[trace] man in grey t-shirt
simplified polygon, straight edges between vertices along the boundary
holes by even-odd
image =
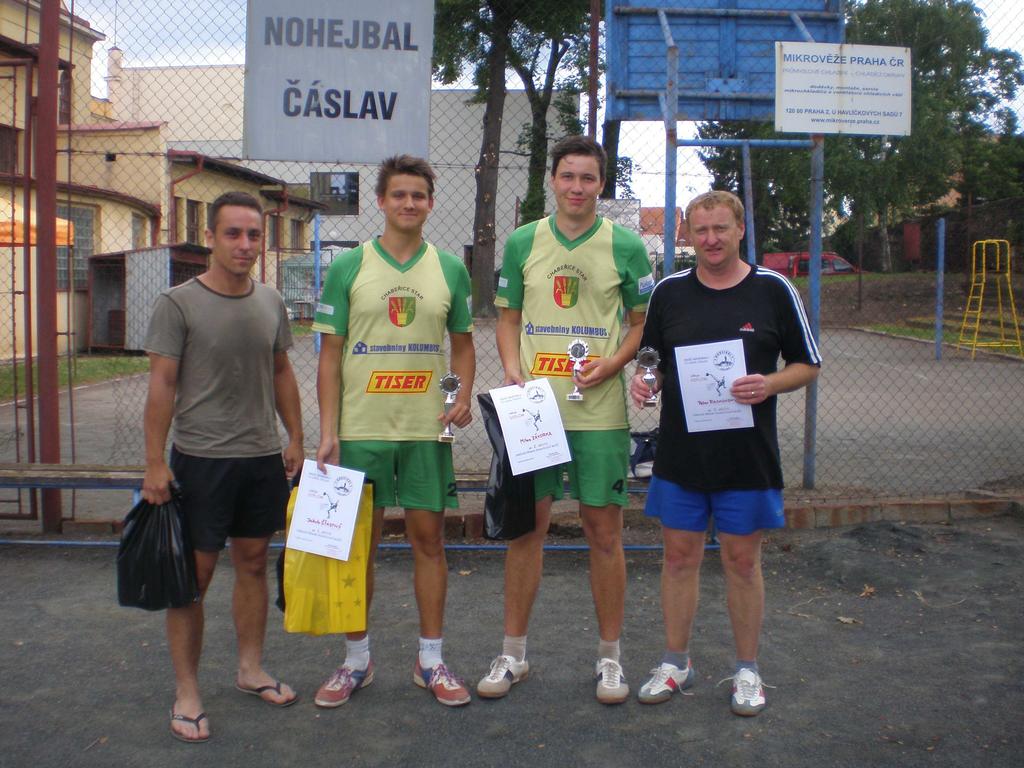
[[[232,539],[231,558],[235,573],[233,612],[240,655],[235,687],[277,707],[295,703],[296,693],[263,670],[262,655],[267,613],[266,563],[270,536],[283,526],[289,478],[299,471],[304,457],[298,385],[286,352],[293,344],[283,301],[276,291],[251,279],[249,273],[261,249],[263,216],[259,202],[248,194],[231,191],[210,204],[206,240],[211,252],[208,270],[199,277],[162,293],[155,304],[145,345],[150,357],[150,378],[144,418],[146,463],[142,497],[154,504],[168,501],[172,479],[180,483],[184,511],[195,554],[200,600],[195,604],[167,611],[167,636],[176,679],[176,697],[171,710],[171,734],[186,743],[209,739],[209,723],[203,708],[197,678],[204,620],[202,599],[228,537]],[[277,415],[287,429],[288,443],[283,453],[277,431]],[[174,422],[170,465],[165,457],[166,438]]]

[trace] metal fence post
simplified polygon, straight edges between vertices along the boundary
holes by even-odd
[[[809,280],[810,308],[809,319],[813,336],[816,344],[820,339],[820,296],[823,204],[824,172],[824,135],[817,134],[812,136],[813,145],[811,155],[811,230]],[[817,409],[817,380],[806,387],[805,401],[803,476],[803,487],[812,490],[815,486],[816,463],[815,465]]]
[[[936,222],[937,232],[936,278],[935,342],[935,354],[936,360],[942,360],[943,324],[944,300],[945,243],[945,218],[941,218]]]
[[[756,240],[753,210],[753,196],[751,172],[751,155],[749,142],[743,141],[742,147],[743,182],[745,215],[747,262],[752,265],[756,264]]]

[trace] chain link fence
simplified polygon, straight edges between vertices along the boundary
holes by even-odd
[[[260,198],[267,212],[265,249],[254,275],[281,290],[291,314],[296,343],[291,355],[301,388],[307,454],[319,441],[315,386],[318,341],[309,326],[316,301],[316,265],[382,232],[383,218],[376,206],[374,165],[246,160],[241,154],[246,2],[217,0],[197,5],[178,0],[76,0],[61,17],[61,124],[58,142],[58,215],[72,224],[74,237],[58,251],[60,349],[71,374],[62,394],[62,449],[69,463],[138,464],[143,458],[142,413],[147,380],[138,358],[153,296],[204,269],[203,232],[208,204],[227,189],[244,189]],[[933,199],[855,220],[848,207],[834,206],[826,224],[826,248],[864,271],[851,275],[826,275],[821,282],[821,346],[824,358],[814,440],[807,441],[804,394],[780,396],[779,425],[785,475],[793,494],[830,499],[995,492],[1024,487],[1024,360],[1018,348],[958,348],[972,286],[970,247],[973,240],[1006,239],[1019,259],[1024,137],[1017,122],[1024,113],[1024,91],[1017,82],[991,106],[985,142],[1008,149],[997,161],[960,153],[974,183],[967,199],[955,192],[963,167]],[[435,0],[437,17],[451,28],[435,32],[439,68],[430,100],[430,160],[438,173],[436,201],[424,235],[439,247],[494,270],[505,240],[518,223],[552,206],[530,182],[538,113],[546,116],[544,135],[549,141],[586,125],[586,43],[589,2],[566,3],[562,26],[550,35],[552,10],[540,3],[489,0],[462,20],[463,43],[451,39],[453,4]],[[600,126],[599,136],[618,134],[615,197],[600,209],[645,237],[654,266],[662,270],[666,135],[657,121]],[[26,316],[23,249],[9,237],[0,271],[0,344],[11,383],[0,407],[0,459],[23,462],[29,454],[25,388],[12,373],[25,354]],[[486,100],[476,91],[474,76],[492,60],[494,30],[503,20],[517,49],[505,61],[507,87],[496,162],[492,260],[475,221]],[[24,67],[0,61],[0,160],[9,182],[0,192],[0,211],[16,220],[25,200],[19,181],[27,122]],[[1004,292],[991,267],[978,321],[981,338],[1010,338],[1019,326],[1023,284],[1007,276]],[[490,279],[476,297],[477,392],[501,385]],[[1013,0],[978,0],[976,14],[992,48],[1024,52],[1024,27]],[[754,186],[767,205],[808,193],[809,154],[785,149],[786,164],[806,168],[805,175],[778,176],[779,164],[753,163]],[[693,150],[679,150],[678,198],[681,205],[718,179],[737,190],[738,178]],[[0,0],[7,59],[38,42],[36,6]],[[486,474],[491,450],[478,418],[454,443],[456,469],[462,476]],[[809,231],[805,216],[784,218],[786,236],[759,224],[757,251],[805,251]],[[552,42],[564,53],[551,84],[551,104],[538,103]],[[658,411],[629,409],[635,432],[656,427]],[[945,271],[937,274],[938,217],[945,212]],[[682,237],[671,250],[677,266],[687,263],[692,251]],[[84,361],[107,360],[109,369],[89,382]],[[941,306],[944,344],[934,345],[936,311]],[[864,162],[894,164],[899,144],[890,153]],[[681,122],[680,137],[708,128]],[[966,4],[893,1],[890,6]],[[851,20],[863,4],[847,4]],[[806,279],[794,272],[797,285],[806,292]]]

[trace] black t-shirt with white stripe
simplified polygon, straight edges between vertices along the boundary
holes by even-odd
[[[699,281],[693,268],[662,279],[651,294],[641,345],[657,348],[661,357],[660,369],[664,376],[658,446],[653,471],[656,476],[696,491],[769,489],[783,487],[776,426],[776,396],[752,407],[755,427],[690,433],[686,428],[674,351],[676,347],[738,339],[742,340],[747,373],[768,374],[777,371],[780,356],[787,363],[819,365],[821,361],[799,294],[789,281],[776,272],[756,266],[738,285],[722,290],[709,289]]]

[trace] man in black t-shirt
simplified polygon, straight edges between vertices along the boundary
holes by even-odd
[[[661,358],[653,388],[644,383],[639,372],[631,380],[630,395],[638,406],[655,391],[663,393],[658,446],[645,513],[661,520],[664,545],[662,603],[666,636],[666,654],[638,695],[642,703],[659,703],[692,684],[695,675],[689,657],[689,639],[698,600],[700,567],[709,517],[713,516],[719,536],[736,651],[731,707],[736,715],[755,716],[765,707],[764,690],[756,659],[764,606],[761,554],[762,530],[783,527],[782,478],[776,427],[776,395],[806,386],[818,376],[821,360],[797,290],[780,274],[742,261],[738,251],[744,232],[743,204],[732,193],[715,191],[698,196],[687,206],[686,225],[697,256],[697,266],[664,278],[652,293],[640,346],[657,349]],[[681,375],[678,361],[687,360]],[[723,376],[730,384],[721,392]],[[786,365],[778,370],[780,354]]]

